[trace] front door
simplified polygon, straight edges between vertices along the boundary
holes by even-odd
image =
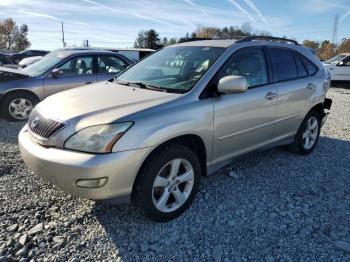
[[[350,81],[350,56],[348,56],[346,57],[334,67],[334,72],[333,70],[334,75],[334,79],[331,80],[348,81]]]
[[[243,49],[232,55],[220,70],[215,78],[218,80],[229,75],[237,75],[245,77],[248,83],[248,89],[245,93],[235,94],[222,94],[214,98],[214,134],[213,157],[213,164],[229,159],[235,156],[249,151],[268,143],[273,138],[274,126],[274,122],[276,118],[276,110],[277,92],[275,88],[269,85],[266,61],[265,55],[263,49],[259,47],[250,47]]]
[[[96,81],[96,76],[94,67],[93,56],[81,56],[79,57],[74,57],[69,60],[60,66],[59,67],[61,74],[55,77],[48,75],[44,80],[44,92],[46,97],[56,93],[76,87],[85,85],[90,84]]]

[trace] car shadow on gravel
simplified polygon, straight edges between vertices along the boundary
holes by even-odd
[[[223,256],[229,259],[245,258],[251,260],[271,257],[280,260],[300,259],[308,257],[312,260],[318,257],[320,250],[327,250],[324,259],[339,258],[344,259],[344,253],[333,248],[333,242],[338,239],[350,239],[350,194],[349,190],[350,186],[350,141],[321,136],[319,144],[313,153],[307,156],[294,155],[281,148],[277,148],[253,153],[233,162],[214,175],[202,179],[201,187],[193,204],[188,211],[178,218],[166,223],[154,223],[144,218],[138,209],[127,207],[115,207],[105,204],[95,204],[90,212],[105,229],[107,236],[117,249],[125,261],[136,261],[142,259],[153,261],[157,260],[182,257],[190,260],[195,257],[211,261],[210,257]]]

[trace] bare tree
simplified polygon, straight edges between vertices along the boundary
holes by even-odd
[[[21,51],[29,47],[30,46],[30,42],[29,42],[27,37],[28,33],[28,26],[24,24],[22,26],[18,27],[15,22],[12,18],[8,18],[0,22],[0,49],[9,50]]]

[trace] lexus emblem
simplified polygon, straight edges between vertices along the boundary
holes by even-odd
[[[40,118],[39,117],[35,117],[31,122],[30,125],[33,129],[34,128],[38,125]]]

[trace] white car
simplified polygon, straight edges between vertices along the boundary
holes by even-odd
[[[32,57],[28,57],[23,59],[18,63],[18,67],[20,68],[24,68],[31,64],[33,64],[33,63],[38,61],[43,57],[41,56],[34,56]]]
[[[342,53],[344,54],[339,54],[332,58],[323,62],[325,66],[328,70],[331,76],[331,80],[333,84],[341,84],[350,83],[350,53]]]

